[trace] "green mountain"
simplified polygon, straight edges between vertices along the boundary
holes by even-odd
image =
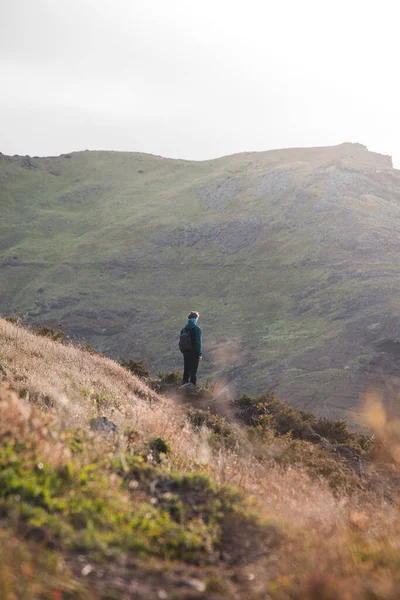
[[[288,399],[295,405],[335,417],[356,408],[366,388],[383,384],[390,404],[400,367],[400,270],[398,258],[400,245],[400,172],[393,169],[390,157],[372,153],[360,144],[344,144],[334,147],[244,153],[204,162],[173,160],[137,153],[107,152],[81,152],[46,158],[0,155],[0,313],[24,315],[29,321],[62,325],[71,336],[84,339],[112,357],[147,357],[153,370],[181,367],[177,338],[189,309],[200,310],[205,348],[202,376],[223,375],[232,385],[255,394],[274,389],[279,398]]]

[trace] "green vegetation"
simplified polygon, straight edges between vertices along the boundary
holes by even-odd
[[[149,445],[150,450],[153,452],[154,457],[157,462],[160,462],[163,455],[166,455],[171,452],[170,444],[161,437],[155,437],[150,440]]]
[[[247,425],[251,437],[264,445],[259,452],[261,457],[274,460],[285,467],[296,465],[300,465],[307,470],[311,477],[324,478],[335,491],[340,493],[354,491],[359,483],[354,471],[355,465],[358,466],[360,461],[365,458],[374,447],[374,438],[359,432],[349,430],[348,424],[344,421],[332,421],[295,408],[288,403],[277,400],[273,394],[267,394],[257,398],[244,395],[234,402],[238,418]]]
[[[378,440],[349,429],[344,421],[330,421],[278,401],[272,393],[255,398],[246,394],[234,402],[224,396],[221,404],[211,403],[216,415],[200,408],[199,401],[207,406],[213,395],[206,389],[186,398],[187,403],[174,403],[178,385],[169,384],[170,399],[158,396],[121,365],[78,348],[37,334],[0,318],[0,352],[8,371],[0,385],[0,598],[41,598],[45,600],[115,600],[133,597],[143,600],[150,598],[236,600],[270,598],[274,600],[394,600],[400,594],[399,559],[400,519],[396,504],[400,423],[389,420],[381,403],[371,397],[365,419]],[[93,420],[108,426],[92,428]]]
[[[244,395],[234,402],[238,415],[245,424],[257,429],[271,428],[279,435],[289,434],[294,439],[316,442],[322,437],[333,444],[342,444],[361,452],[368,449],[373,442],[372,438],[356,431],[350,431],[347,422],[342,420],[334,420],[318,417],[312,413],[295,408],[288,403],[279,401],[273,394],[266,394],[256,398]]]
[[[195,432],[199,431],[203,428],[207,428],[210,433],[209,441],[212,447],[217,448],[233,448],[239,444],[239,436],[237,430],[229,424],[223,416],[212,414],[208,411],[189,407],[187,411],[188,418]]]
[[[312,478],[324,478],[335,492],[350,492],[355,490],[360,483],[354,470],[358,471],[360,461],[370,457],[376,449],[376,441],[374,437],[358,431],[350,430],[347,422],[342,420],[332,420],[295,408],[288,403],[279,401],[272,393],[253,398],[246,393],[232,403],[233,411],[228,410],[229,420],[220,414],[211,413],[208,408],[195,408],[198,403],[209,404],[215,410],[207,394],[205,402],[201,395],[207,388],[201,388],[195,393],[186,395],[184,391],[180,396],[186,403],[186,411],[187,417],[194,431],[199,432],[204,428],[209,432],[208,442],[212,448],[218,451],[244,448],[248,443],[256,444],[258,460],[271,461],[286,469],[298,465],[305,469]],[[166,388],[157,383],[156,388],[173,397],[180,392],[181,376],[174,373],[159,373],[162,383],[168,383]],[[234,423],[237,420],[246,427],[241,432]],[[206,387],[212,389],[216,386],[209,380]]]
[[[304,149],[242,154],[204,162],[173,160],[138,153],[82,152],[50,158],[0,157],[2,216],[0,227],[0,311],[52,326],[59,323],[69,336],[86,340],[97,350],[115,357],[128,355],[135,361],[145,353],[153,372],[177,370],[181,366],[176,337],[192,305],[200,310],[206,344],[200,377],[229,374],[239,388],[256,395],[265,391],[266,381],[278,386],[278,394],[321,414],[325,405],[335,417],[358,404],[360,384],[378,342],[392,335],[400,309],[400,300],[393,290],[399,282],[400,272],[393,240],[397,238],[399,175],[388,158],[374,154],[357,144],[345,144],[332,148]]]
[[[0,596],[6,600],[16,597],[39,597],[47,600],[66,599],[117,598],[112,575],[106,578],[97,591],[83,580],[91,571],[98,572],[114,565],[114,573],[124,573],[125,556],[129,556],[135,567],[134,574],[139,569],[155,588],[162,572],[169,588],[174,585],[174,569],[180,564],[190,575],[190,569],[198,568],[208,583],[197,582],[201,587],[228,591],[232,585],[230,580],[236,571],[279,545],[283,537],[278,527],[257,516],[252,503],[236,490],[225,485],[218,485],[205,470],[189,471],[181,463],[181,471],[174,471],[167,458],[173,453],[171,444],[159,435],[146,441],[129,431],[99,444],[99,438],[84,430],[57,432],[55,417],[45,419],[36,409],[29,411],[15,395],[0,389],[0,410],[7,410],[10,423],[0,426],[0,538],[4,543],[0,550]],[[79,580],[70,573],[80,561]]]
[[[65,464],[55,467],[44,461],[28,441],[17,446],[9,445],[2,448],[0,454],[0,512],[26,537],[43,542],[47,547],[87,553],[89,557],[99,560],[117,556],[122,552],[131,552],[139,556],[155,556],[197,563],[217,560],[223,550],[223,533],[226,520],[234,517],[243,528],[250,527],[256,529],[257,520],[242,508],[243,499],[235,492],[215,486],[206,475],[187,474],[183,475],[168,474],[147,465],[141,457],[131,456],[112,460],[108,459],[82,464],[82,454],[78,462],[73,458]],[[160,437],[149,445],[160,453]],[[90,454],[90,442],[85,440],[84,453]],[[264,530],[259,524],[258,529],[261,540]]]

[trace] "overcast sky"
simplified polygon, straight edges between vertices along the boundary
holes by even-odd
[[[0,0],[0,151],[7,154],[55,155],[76,150],[105,149],[146,152],[175,158],[206,159],[237,152],[299,146],[333,145],[346,141],[361,142],[372,150],[393,156],[395,165],[400,169],[400,67],[399,0],[39,0]]]

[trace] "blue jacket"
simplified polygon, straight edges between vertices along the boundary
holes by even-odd
[[[200,328],[191,321],[189,320],[185,327],[186,329],[190,330],[194,329],[195,335],[195,341],[196,353],[198,357],[202,356],[202,332]]]

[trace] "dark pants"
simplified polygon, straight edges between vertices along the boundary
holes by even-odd
[[[183,352],[184,360],[184,365],[183,384],[189,383],[189,376],[190,378],[190,382],[196,385],[197,379],[197,372],[199,363],[199,359],[195,353],[191,352]]]

